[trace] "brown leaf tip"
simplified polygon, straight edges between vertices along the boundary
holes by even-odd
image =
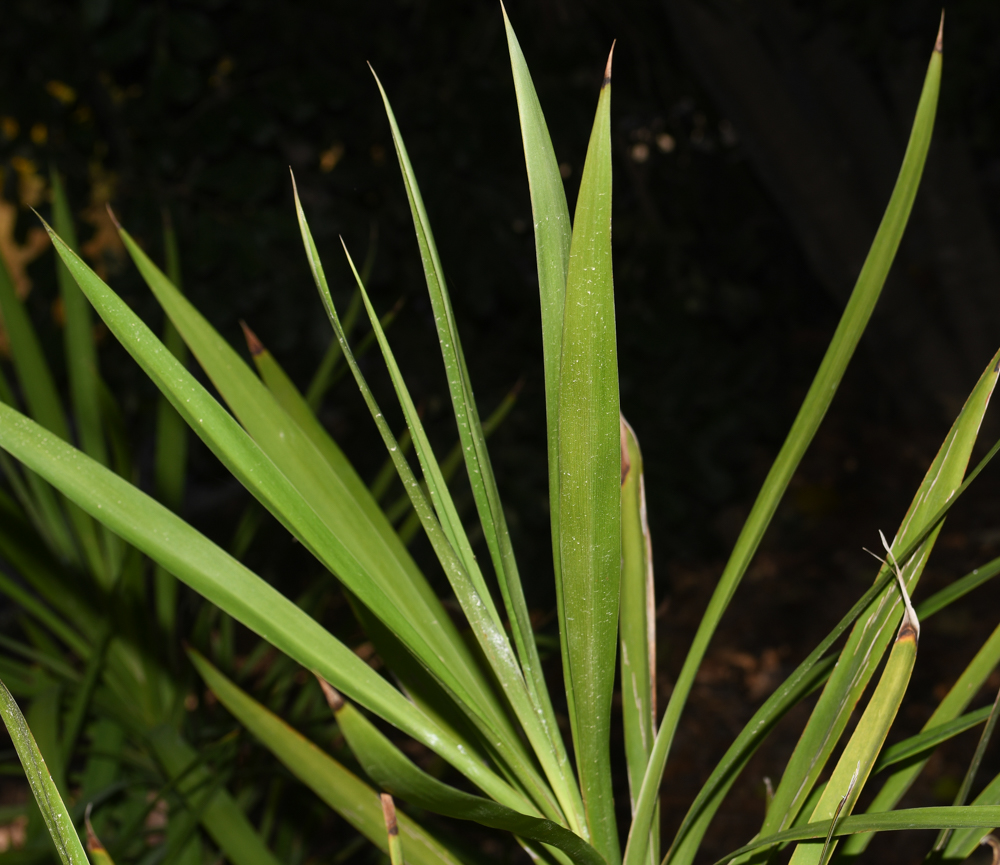
[[[602,90],[611,84],[611,76],[613,53],[616,40],[614,40],[608,58],[604,78],[602,84]]]
[[[906,615],[897,634],[897,642],[901,642],[908,639],[918,642],[918,633],[917,629],[911,621],[908,615]]]
[[[345,705],[345,701],[342,695],[318,674],[315,674],[330,708],[335,714],[341,710]]]
[[[388,836],[394,836],[398,835],[398,826],[395,807],[393,797],[387,793],[381,793],[380,797],[383,814]]]
[[[240,325],[243,330],[248,349],[252,357],[257,357],[264,353],[265,348],[256,335],[243,320],[240,320]]]
[[[935,52],[940,54],[943,53],[943,27],[945,14],[944,9],[942,9],[939,28],[934,49]]]
[[[92,802],[87,805],[85,813],[85,822],[87,837],[87,848],[89,852],[95,853],[104,852],[105,848],[94,831],[91,821],[91,813],[93,805]]]
[[[106,209],[109,216],[117,231],[121,231],[122,227],[119,221],[113,211],[111,207],[110,203],[106,203]]]

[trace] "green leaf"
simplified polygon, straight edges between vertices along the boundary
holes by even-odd
[[[99,394],[101,386],[90,306],[69,272],[57,257],[56,262],[57,278],[65,317],[64,336],[67,374],[74,419],[79,443],[84,452],[105,466],[109,463],[102,422]],[[117,577],[122,555],[119,538],[103,529],[98,542],[92,521],[77,514],[74,523],[95,574],[105,587],[112,585]],[[60,175],[53,169],[51,179],[54,228],[72,249],[77,248],[74,224]]]
[[[338,366],[343,357],[339,341],[335,336],[329,346],[307,389],[305,397],[310,409],[316,410],[327,390],[335,384],[343,370]],[[377,223],[373,220],[370,227],[369,244],[362,270],[362,280],[367,283],[375,262],[378,245],[378,232]],[[361,294],[356,290],[352,293],[343,322],[345,334],[350,338],[361,310]],[[398,304],[383,320],[383,327],[388,327],[399,308]],[[361,343],[373,342],[373,334],[369,333]],[[359,357],[364,349],[362,344],[354,352]]]
[[[979,650],[925,724],[920,736],[929,736],[955,720],[976,696],[1000,660],[1000,624]],[[868,808],[870,812],[892,810],[926,766],[926,757],[898,768],[888,777]],[[843,854],[857,856],[866,849],[871,840],[869,836],[860,835],[848,840],[844,846]]]
[[[900,173],[881,223],[841,320],[796,418],[752,508],[709,603],[676,682],[662,721],[643,785],[625,856],[626,865],[639,865],[643,861],[647,835],[666,761],[686,700],[711,639],[748,566],[795,471],[823,419],[879,297],[907,223],[917,191],[931,137],[941,79],[941,54],[933,51]]]
[[[231,409],[278,471],[286,492],[272,503],[263,502],[347,586],[402,639],[414,654],[465,704],[482,715],[496,730],[508,723],[489,684],[433,591],[359,478],[352,472],[341,476],[252,371],[122,230],[121,237],[142,275]],[[317,516],[323,525],[304,535],[303,518],[313,522]],[[300,498],[302,517],[293,519],[292,498]],[[180,407],[191,424],[190,410]],[[192,425],[197,431],[201,418]]]
[[[921,621],[930,615],[944,608],[1000,573],[1000,556],[979,567],[923,601],[915,608]]]
[[[212,783],[212,773],[202,763],[197,752],[180,735],[172,726],[162,725],[148,732],[148,740],[157,760],[183,797],[189,810],[198,813],[201,824],[232,865],[281,865],[264,843],[236,802],[223,787]]]
[[[572,231],[568,206],[558,163],[540,104],[524,57],[504,7],[502,6],[518,109],[533,216],[541,314],[545,384],[550,498],[554,560],[558,586],[559,552],[558,411],[565,297]]]
[[[357,830],[383,851],[387,851],[386,835],[378,794],[367,784],[235,685],[197,652],[189,650],[189,657],[207,685],[231,714],[258,739],[287,767],[289,771]],[[399,815],[399,825],[406,844],[408,861],[416,865],[441,865],[458,861],[444,846],[406,815]]]
[[[64,334],[68,376],[74,416],[82,450],[101,464],[108,465],[107,451],[102,430],[98,400],[98,369],[96,348],[93,337],[90,305],[61,260],[56,256],[56,269],[65,319]],[[76,251],[77,243],[74,225],[60,175],[52,170],[53,226],[69,247]]]
[[[496,642],[486,647],[486,654],[495,671],[503,675],[502,684],[509,687],[508,696],[516,710],[525,685],[509,660],[510,649],[505,636],[498,628],[495,609],[488,608],[434,514],[368,386],[352,353],[331,296],[322,266],[293,179],[296,208],[305,249],[315,281],[332,326],[363,397],[431,543],[473,627],[477,640],[481,641],[489,634],[496,634]],[[510,766],[544,814],[560,818],[558,806],[537,773],[521,743],[511,729],[504,727],[505,716],[500,715],[496,728],[501,734],[490,741],[504,759],[513,762]],[[421,455],[429,486],[433,481],[439,494],[440,512],[457,519],[451,499],[414,407],[396,369],[394,381],[415,445]],[[369,305],[370,317],[387,361],[391,358],[385,338]],[[360,278],[348,254],[348,260],[363,297],[367,301]],[[483,718],[472,712],[467,712],[470,719],[482,730]],[[465,537],[461,524],[453,521],[452,527]],[[522,723],[534,721],[519,711]],[[533,732],[529,725],[527,731],[530,738]],[[398,628],[392,628],[398,637]],[[498,653],[504,657],[493,658]]]
[[[948,828],[967,828],[982,829],[1000,824],[1000,806],[929,807],[907,809],[875,814],[853,815],[837,822],[832,837],[842,837],[856,833],[917,830]],[[748,853],[787,842],[826,838],[830,830],[831,821],[824,821],[760,837],[717,861],[714,865],[724,865]]]
[[[462,752],[448,735],[429,720],[356,655],[299,608],[150,497],[11,408],[0,404],[0,446],[58,487],[61,492],[203,596],[307,668],[316,670],[362,705],[438,753],[491,796],[519,807],[525,801],[486,767]],[[190,402],[198,409],[207,409],[192,381],[189,386]],[[131,330],[144,340],[156,340],[151,334],[134,325]],[[257,475],[265,474],[267,462],[259,461]],[[173,375],[188,374],[175,366]]]
[[[550,821],[524,815],[483,798],[466,793],[441,782],[417,767],[404,755],[360,712],[327,686],[324,690],[335,713],[339,729],[367,774],[379,786],[414,806],[455,818],[474,821],[483,825],[508,831],[520,837],[543,842],[564,851],[573,862],[582,865],[607,865],[600,854],[573,832]]]
[[[610,55],[585,162],[575,214],[566,288],[559,409],[559,506],[561,609],[560,627],[569,675],[567,683],[577,767],[593,844],[611,864],[621,860],[614,812],[610,760],[610,720],[616,656],[621,556],[621,517],[619,403],[611,245]]]
[[[52,236],[55,247],[86,294],[115,335],[228,469],[333,572],[357,578],[357,594],[365,604],[391,622],[396,633],[418,649],[417,654],[434,667],[436,676],[453,683],[456,675],[464,675],[484,695],[481,705],[493,699],[494,718],[507,722],[486,680],[437,599],[404,550],[405,561],[376,555],[381,544],[362,528],[355,538],[363,555],[377,566],[397,569],[409,562],[419,579],[415,601],[408,579],[387,587],[391,590],[406,592],[405,614],[393,609],[383,590],[361,571],[353,550],[347,550],[330,528],[253,441],[133,313],[58,237]],[[261,423],[270,443],[289,461],[300,461],[296,472],[315,490],[321,459],[316,456],[310,469],[307,458],[311,444],[294,426],[253,373],[237,357],[235,368],[223,364],[222,373],[235,369],[240,385],[252,391],[260,387],[265,407],[270,403],[271,413],[263,412],[253,399],[245,407],[251,419]],[[500,799],[521,803],[521,797],[485,767],[470,758],[418,721],[416,738],[428,737],[456,759],[453,765]],[[0,439],[25,445],[18,458],[24,461],[35,457],[52,478],[56,472],[61,489],[69,482],[34,434],[32,425],[20,417],[21,429],[4,429]],[[143,540],[134,544],[191,586],[190,578],[171,570],[176,551],[164,550],[137,526],[138,515],[119,512],[114,529],[129,540],[141,536]],[[267,616],[268,606],[254,609],[241,598],[231,596],[217,605],[247,624],[278,645]],[[437,656],[425,649],[421,656],[421,636],[414,631],[415,612],[430,607],[432,601],[441,612],[416,620],[434,640],[444,640],[446,645]],[[88,508],[106,523],[109,511],[103,500],[76,480],[71,483]],[[393,698],[385,697],[394,717],[407,727],[412,727],[411,706],[390,687]],[[334,497],[329,487],[317,492],[345,512],[346,527],[356,527],[361,509]],[[224,355],[232,350],[210,330],[205,340]],[[172,300],[190,313],[186,321],[197,324],[201,319],[176,292]],[[132,248],[152,276],[163,277],[133,243]],[[282,433],[303,446],[290,452],[281,448]],[[93,467],[79,461],[80,454],[73,455],[81,476],[93,472]],[[185,568],[193,567],[200,577],[205,575],[196,560],[188,559]],[[196,590],[209,597],[209,589],[197,578]],[[104,482],[117,489],[116,481],[102,478],[101,492],[108,493]],[[290,630],[286,636],[298,644],[303,635]],[[149,528],[166,518],[169,512],[159,513]],[[190,530],[180,519],[176,522],[184,530]],[[226,555],[213,546],[213,555]],[[123,483],[131,496],[137,492]],[[241,612],[234,614],[231,600]],[[336,524],[337,529],[344,530],[345,524]]]
[[[399,473],[401,479],[483,654],[524,730],[554,787],[560,778],[552,759],[551,745],[531,705],[526,685],[481,574],[417,412],[349,254],[348,261],[355,276],[405,416],[440,521],[435,516],[407,462],[401,453],[348,345],[320,271],[314,268],[314,274],[333,326],[353,374]],[[538,775],[534,763],[515,734],[498,725],[498,734],[491,742],[530,793],[537,806],[548,816],[558,820],[563,817],[549,789]],[[296,203],[306,244],[310,250],[311,238],[296,192]],[[481,727],[481,721],[470,713],[471,720]]]
[[[404,494],[385,511],[391,522],[396,522],[409,513],[399,529],[399,534],[404,543],[409,544],[421,527],[418,515],[413,510],[409,497]],[[482,424],[483,435],[488,440],[503,421],[513,407],[521,387],[520,381],[504,398]],[[445,482],[450,483],[464,459],[462,445],[459,440],[440,463],[441,476]],[[399,441],[401,452],[405,454],[412,440],[407,427]],[[392,470],[395,477],[395,467],[390,458],[387,462],[387,467]],[[375,483],[372,486],[374,496]]]
[[[43,425],[67,441],[68,431],[51,372],[45,360],[40,343],[22,302],[17,296],[5,263],[0,255],[0,312],[9,342],[11,355],[29,412]],[[58,501],[52,490],[36,476],[28,473],[27,480],[36,504],[36,511],[44,520],[39,528],[58,556],[64,560],[77,561],[78,557],[73,539]]]
[[[61,796],[66,794],[65,775],[65,765],[60,741],[59,722],[61,711],[62,685],[55,683],[51,683],[32,700],[26,713],[28,726],[32,730],[36,744],[46,763],[48,772]],[[42,658],[36,656],[46,666],[52,666]]]
[[[959,789],[954,798],[953,806],[961,806],[965,804],[986,750],[997,723],[1000,704],[1000,691],[998,691],[975,751]],[[932,854],[940,851],[946,846],[952,834],[952,829],[943,829],[939,834],[932,850]]]
[[[934,725],[925,731],[908,738],[882,750],[873,768],[873,773],[877,773],[891,766],[905,761],[914,756],[928,756],[936,746],[984,722],[990,714],[992,706],[987,706],[978,710],[962,715],[951,721]],[[886,809],[872,809],[877,811]]]
[[[655,691],[656,669],[655,599],[651,541],[647,519],[642,455],[634,432],[622,415],[620,420],[621,448],[621,469],[622,549],[620,623],[622,708],[625,748],[631,803],[634,808],[653,744],[656,721]],[[659,861],[658,821],[654,820],[648,859],[652,865]]]
[[[946,862],[964,862],[980,845],[983,838],[987,833],[983,827],[964,827],[964,831],[954,831],[943,852],[941,859]],[[997,806],[1000,802],[1000,775],[997,775],[975,799],[972,807]],[[1000,813],[989,824],[990,830],[1000,825]],[[962,827],[948,827],[946,828],[962,829]],[[956,810],[954,806],[949,810]]]
[[[22,764],[33,794],[44,819],[63,865],[89,865],[87,858],[61,796],[30,730],[14,699],[4,684],[0,681],[0,713]]]
[[[836,821],[850,815],[876,760],[896,715],[910,680],[917,653],[918,626],[907,617],[903,621],[878,684],[863,714],[842,753],[810,818],[811,823],[832,820],[835,827]],[[788,865],[825,865],[827,851],[836,849],[828,836],[825,844],[812,843],[798,844]]]
[[[470,483],[484,535],[498,581],[527,688],[540,725],[548,740],[545,752],[554,756],[554,763],[535,746],[563,808],[574,827],[583,828],[583,807],[547,689],[504,513],[492,468],[441,263],[417,181],[387,96],[379,80],[375,75],[387,114],[409,202],[448,382],[451,400]],[[441,515],[441,506],[434,496],[439,483],[437,477],[427,477],[432,497],[446,532],[476,583],[475,561],[463,532],[448,529],[452,516]],[[488,603],[488,593],[477,585],[477,589]],[[418,440],[415,445],[419,456],[421,449]],[[443,497],[444,491],[437,489],[438,495]]]
[[[160,501],[178,513],[182,505],[187,464],[188,432],[184,420],[165,396],[161,395],[157,403],[156,438],[154,461],[155,490]],[[154,575],[157,619],[167,634],[173,633],[175,627],[177,599],[177,580],[161,567],[157,567]],[[164,244],[167,278],[180,292],[182,285],[179,250],[176,236],[169,213],[164,211]],[[167,318],[164,323],[163,342],[166,347],[182,365],[186,364],[188,355],[187,347],[173,323]]]
[[[790,759],[762,830],[766,834],[788,825],[794,818],[845,728],[852,712],[876,669],[902,613],[898,590],[893,586],[870,606],[869,610],[855,626],[841,654],[841,659],[819,699]],[[998,352],[984,372],[958,417],[926,475],[891,546],[896,549],[909,545],[923,530],[941,506],[950,501],[961,484],[982,418],[997,381]],[[900,563],[908,592],[913,592],[940,529],[939,523],[911,556]]]

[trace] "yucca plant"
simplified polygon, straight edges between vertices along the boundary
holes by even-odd
[[[942,69],[941,33],[934,47],[897,184],[841,322],[714,591],[661,718],[655,708],[654,587],[639,444],[619,408],[611,236],[611,60],[609,56],[572,223],[544,117],[515,34],[505,17],[533,211],[542,318],[553,558],[563,675],[571,739],[564,739],[545,677],[434,237],[403,139],[380,83],[415,228],[465,463],[490,568],[480,563],[361,275],[343,250],[403,411],[420,474],[387,424],[349,343],[296,190],[296,211],[309,264],[337,340],[462,614],[456,626],[382,508],[291,381],[254,337],[249,343],[258,374],[221,338],[123,228],[120,236],[147,284],[229,409],[220,404],[114,292],[50,229],[54,245],[66,268],[108,327],[197,434],[251,493],[342,585],[361,624],[393,678],[380,674],[300,607],[127,480],[8,405],[0,405],[0,446],[81,510],[320,679],[338,728],[367,779],[363,780],[264,706],[195,650],[188,657],[221,703],[306,786],[397,863],[461,862],[459,849],[390,807],[389,795],[411,807],[509,832],[533,857],[546,862],[627,865],[692,862],[730,787],[763,739],[793,706],[822,690],[767,809],[759,834],[724,861],[763,862],[789,847],[793,863],[854,860],[876,831],[941,829],[929,857],[944,861],[962,860],[1000,820],[1000,777],[966,805],[981,747],[954,806],[894,809],[938,743],[985,722],[983,744],[996,720],[991,709],[965,712],[1000,657],[1000,628],[980,649],[919,736],[883,747],[914,667],[921,622],[1000,571],[994,560],[913,607],[910,602],[947,512],[993,453],[966,477],[968,462],[1000,368],[1000,352],[990,361],[951,429],[885,552],[872,587],[758,710],[707,780],[673,838],[663,844],[657,817],[658,789],[682,712],[710,641],[839,385],[878,299],[913,205],[931,136]],[[616,669],[619,665],[632,820],[621,833],[613,802],[610,733]],[[42,779],[36,789],[65,862],[83,860],[60,803],[29,753],[24,765]],[[455,771],[457,786],[415,765],[385,733],[384,723],[422,744]],[[881,787],[864,815],[852,811],[873,773],[885,773]],[[882,667],[860,720],[830,765],[852,713]],[[28,740],[10,704],[4,717]]]

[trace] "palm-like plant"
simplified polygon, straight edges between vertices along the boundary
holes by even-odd
[[[792,843],[796,864],[859,856],[872,831],[942,828],[933,856],[962,859],[1000,819],[1000,779],[992,782],[973,804],[929,809],[892,810],[936,745],[994,715],[964,710],[1000,657],[1000,636],[986,643],[920,735],[883,749],[915,661],[920,622],[1000,570],[993,562],[913,608],[909,603],[947,511],[976,474],[964,475],[998,372],[998,353],[973,389],[887,549],[873,586],[757,712],[708,779],[664,853],[657,818],[658,790],[678,723],[701,661],[797,466],[820,424],[876,304],[912,208],[931,136],[941,76],[941,35],[934,47],[898,181],[844,315],[715,589],[661,719],[656,717],[652,562],[638,440],[619,410],[611,238],[610,56],[572,222],[545,120],[514,32],[505,17],[534,218],[544,351],[553,565],[571,745],[563,738],[541,663],[442,268],[415,174],[384,89],[382,93],[413,218],[464,459],[493,576],[484,572],[362,279],[346,255],[402,409],[419,467],[419,477],[382,414],[351,349],[297,193],[296,210],[310,267],[338,343],[473,636],[465,640],[377,501],[275,360],[252,338],[256,375],[123,229],[121,237],[139,271],[228,407],[224,408],[57,233],[51,232],[58,254],[82,293],[183,419],[266,509],[342,583],[360,622],[397,683],[374,670],[317,621],[159,503],[60,437],[7,405],[0,405],[0,445],[87,515],[264,639],[320,679],[340,731],[373,787],[300,735],[192,649],[189,657],[220,702],[311,790],[393,858],[415,863],[458,862],[460,854],[401,814],[396,836],[388,835],[378,788],[414,807],[508,831],[538,860],[598,865],[689,864],[736,777],[776,722],[808,694],[823,690],[777,788],[758,837],[726,861],[762,861]],[[632,819],[626,836],[619,835],[612,794],[610,735],[613,687],[619,662]],[[379,718],[443,758],[476,793],[446,784],[418,768],[369,718]],[[885,655],[889,655],[864,712],[824,785],[817,782]],[[851,813],[873,771],[890,771],[867,814]],[[39,804],[58,815],[62,803],[43,789]],[[63,832],[60,851],[73,860],[75,834]],[[839,654],[830,648],[849,631]]]

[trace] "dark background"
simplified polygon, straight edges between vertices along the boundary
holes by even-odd
[[[554,605],[550,577],[540,336],[530,207],[501,13],[493,2],[174,2],[7,0],[0,7],[0,151],[5,199],[20,206],[12,243],[27,245],[33,217],[21,204],[47,205],[40,185],[50,164],[65,173],[92,259],[143,317],[159,326],[159,312],[107,232],[104,200],[154,255],[162,258],[161,212],[168,209],[179,236],[186,292],[233,344],[244,318],[303,389],[332,337],[301,254],[287,171],[292,166],[338,302],[346,303],[350,284],[337,235],[360,261],[377,235],[371,292],[380,311],[405,300],[390,336],[437,445],[446,450],[456,438],[407,204],[369,60],[393,103],[436,233],[482,413],[488,413],[520,378],[525,384],[515,410],[494,438],[491,451],[532,605],[544,618]],[[606,54],[616,38],[612,107],[615,181],[614,241],[622,404],[643,445],[660,606],[662,706],[713,583],[822,355],[893,187],[941,11],[933,2],[848,0],[748,2],[511,0],[507,7],[535,80],[573,205]],[[868,335],[707,660],[663,787],[665,821],[674,826],[700,782],[753,709],[867,586],[875,570],[859,548],[894,530],[965,395],[1000,343],[1000,6],[990,0],[948,3],[943,90],[931,154],[909,229]],[[901,733],[914,732],[994,624],[985,590],[976,602],[941,615],[927,634]],[[997,554],[995,475],[987,473],[951,519],[924,579],[930,590]],[[226,543],[247,499],[206,450],[193,447],[185,517]],[[750,765],[725,826],[708,838],[708,853],[719,855],[754,834],[763,810],[762,775],[778,776],[797,733],[793,723]],[[104,340],[101,370],[126,407],[144,472],[150,471],[154,391],[118,347]],[[346,381],[330,393],[320,415],[367,477],[385,456],[364,406]],[[266,526],[250,557],[259,572],[291,592],[302,578],[280,532]],[[60,351],[50,251],[29,265],[30,303],[54,354]],[[947,748],[909,804],[949,802],[973,744]],[[379,363],[365,365],[388,405]]]

